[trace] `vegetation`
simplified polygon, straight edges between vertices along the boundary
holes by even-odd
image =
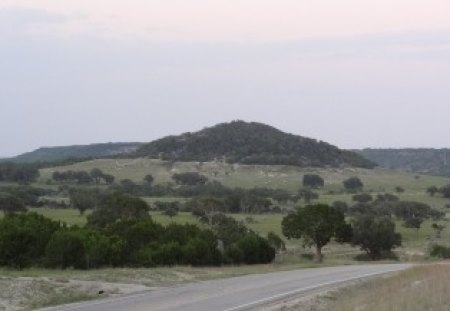
[[[104,157],[126,153],[135,151],[142,143],[109,143],[86,145],[65,146],[59,147],[43,147],[31,152],[25,153],[10,159],[10,161],[23,163],[42,162],[57,162],[69,160],[84,159]]]
[[[305,174],[303,177],[303,187],[308,187],[317,189],[318,188],[322,188],[325,184],[324,180],[320,175],[314,174]]]
[[[448,292],[450,285],[450,269],[449,265],[435,264],[437,265],[424,265],[412,268],[389,276],[355,283],[351,285],[328,293],[317,298],[310,304],[301,304],[281,309],[284,311],[325,311],[329,310],[340,311],[358,310],[377,311],[408,310],[436,310],[443,311],[449,309],[450,299]]]
[[[379,259],[384,257],[388,257],[393,249],[398,246],[401,246],[401,235],[395,231],[395,225],[388,217],[376,217],[369,215],[357,217],[352,226],[353,230],[352,243],[353,245],[360,246],[361,250],[365,251],[369,257],[373,260]]]
[[[29,184],[35,181],[39,176],[38,166],[34,164],[18,164],[10,162],[0,162],[0,182],[13,182],[21,184]]]
[[[240,120],[225,124],[220,124],[196,133],[188,133],[178,136],[169,136],[144,145],[136,151],[135,157],[143,157],[159,158],[169,161],[198,161],[202,162],[218,160],[225,160],[230,163],[273,165],[292,165],[306,167],[320,167],[329,166],[338,167],[343,165],[368,168],[372,168],[376,165],[357,154],[349,151],[345,151],[323,142],[312,139],[285,133],[267,125],[256,123],[247,123]]]
[[[446,176],[450,176],[450,155],[450,149],[365,149],[356,151],[364,157],[385,168],[412,172]]]
[[[323,257],[322,253],[322,249],[333,237],[342,242],[349,241],[351,234],[351,229],[345,222],[343,214],[328,205],[319,204],[317,205],[309,205],[303,208],[298,209],[296,212],[285,217],[282,222],[282,230],[284,235],[288,238],[301,239],[302,237],[304,245],[314,246],[316,250],[316,261],[321,262]]]
[[[355,176],[353,176],[343,181],[344,188],[348,191],[348,192],[353,193],[360,191],[363,189],[364,185],[360,178]]]

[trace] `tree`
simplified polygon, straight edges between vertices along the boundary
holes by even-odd
[[[144,219],[150,217],[148,213],[150,208],[144,200],[125,194],[116,191],[115,193],[103,196],[98,204],[98,206],[88,218],[88,224],[93,226],[104,227],[115,222],[138,219]]]
[[[147,174],[144,178],[144,180],[147,184],[152,185],[154,181],[154,177],[150,174]]]
[[[177,184],[182,185],[194,186],[197,185],[203,185],[207,183],[208,179],[208,178],[196,172],[189,172],[185,173],[173,174],[172,178]]]
[[[427,192],[430,196],[434,196],[438,191],[439,193],[439,189],[435,186],[431,186],[429,187],[428,187],[426,191],[427,191]]]
[[[433,222],[432,227],[435,232],[435,237],[439,239],[440,237],[441,239],[441,234],[444,229],[445,229],[445,225],[434,223]]]
[[[356,177],[351,177],[343,181],[344,188],[349,192],[354,193],[362,190],[364,186],[360,178]]]
[[[115,177],[112,175],[108,174],[104,174],[103,177],[102,177],[106,184],[110,185],[114,183]]]
[[[289,239],[293,238],[298,239],[302,238],[305,246],[315,246],[316,252],[316,261],[321,262],[323,258],[322,253],[322,248],[334,237],[339,238],[338,233],[343,232],[342,227],[346,226],[344,215],[332,207],[322,204],[318,204],[316,205],[309,205],[303,208],[298,209],[295,213],[290,214],[283,219],[282,224],[282,230],[284,235]]]
[[[101,180],[102,178],[103,180],[104,173],[98,168],[93,168],[90,172],[90,176],[92,177],[95,182],[95,183],[99,184]]]
[[[309,204],[311,201],[319,198],[319,195],[315,192],[312,191],[308,189],[300,189],[298,193],[298,197],[301,199],[303,199],[305,203]]]
[[[82,216],[87,209],[93,209],[97,206],[99,198],[99,194],[97,191],[88,189],[80,188],[76,188],[69,190],[69,195],[71,206],[79,211]]]
[[[17,213],[26,212],[27,210],[23,201],[18,198],[17,197],[10,194],[4,193],[0,193],[0,210],[4,212],[6,214],[12,214]]]
[[[171,218],[172,218],[178,214],[178,210],[175,208],[170,207],[165,209],[164,209],[162,213],[162,214],[167,216]]]
[[[363,193],[361,194],[357,194],[353,195],[352,200],[359,203],[367,203],[373,200],[373,196],[367,193]]]
[[[444,186],[440,188],[439,189],[439,193],[441,193],[441,195],[445,198],[450,198],[450,185],[445,185],[447,186]]]
[[[357,218],[353,223],[353,233],[352,244],[356,246],[360,246],[361,250],[365,251],[372,260],[380,259],[385,253],[389,253],[396,247],[401,245],[402,238],[400,234],[395,232],[395,224],[387,217],[376,217],[369,215],[364,215]]]
[[[303,177],[303,186],[306,187],[315,188],[313,189],[322,188],[324,185],[324,180],[320,175],[314,174],[305,174]]]

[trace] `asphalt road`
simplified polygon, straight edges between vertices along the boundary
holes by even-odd
[[[119,298],[107,299],[52,308],[42,309],[48,311],[163,311],[230,311],[253,310],[266,304],[310,291],[315,290],[348,281],[365,278],[385,273],[403,270],[413,266],[408,264],[385,264],[381,265],[359,265],[323,268],[306,269],[300,270],[253,275],[210,281],[194,283],[173,287],[159,289],[139,294]]]

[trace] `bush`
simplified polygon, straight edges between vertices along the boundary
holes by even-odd
[[[430,252],[430,256],[433,257],[442,259],[446,259],[450,258],[450,247],[448,247],[440,245],[433,245],[431,248]]]
[[[237,242],[237,246],[240,248],[243,253],[243,262],[247,264],[260,264],[269,263],[273,261],[275,257],[275,249],[270,245],[268,241],[262,238],[257,235],[252,233],[247,235],[243,238]]]
[[[46,249],[46,261],[48,266],[52,268],[59,268],[63,269],[70,268],[82,269],[87,268],[85,257],[86,253],[82,236],[78,229],[61,229],[53,235]]]

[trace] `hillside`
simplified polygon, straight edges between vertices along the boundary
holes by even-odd
[[[133,143],[105,143],[86,145],[60,146],[61,147],[43,147],[31,152],[26,153],[6,160],[17,162],[27,163],[28,162],[46,162],[61,161],[69,159],[79,159],[103,157],[125,153],[133,152],[138,149],[141,144],[132,142]]]
[[[385,168],[402,170],[410,172],[422,173],[445,176],[450,176],[450,149],[365,149],[356,151],[364,157],[372,161]]]
[[[305,167],[340,167],[344,166],[353,167],[373,168],[375,165],[358,154],[350,151],[341,150],[336,147],[324,142],[283,132],[270,126],[258,123],[249,123],[241,121],[235,121],[230,123],[225,123],[204,129],[198,132],[166,137],[141,146],[133,155],[139,157],[159,158],[170,161],[197,161],[202,162],[218,160],[224,160],[229,163],[269,165],[291,165]]]

